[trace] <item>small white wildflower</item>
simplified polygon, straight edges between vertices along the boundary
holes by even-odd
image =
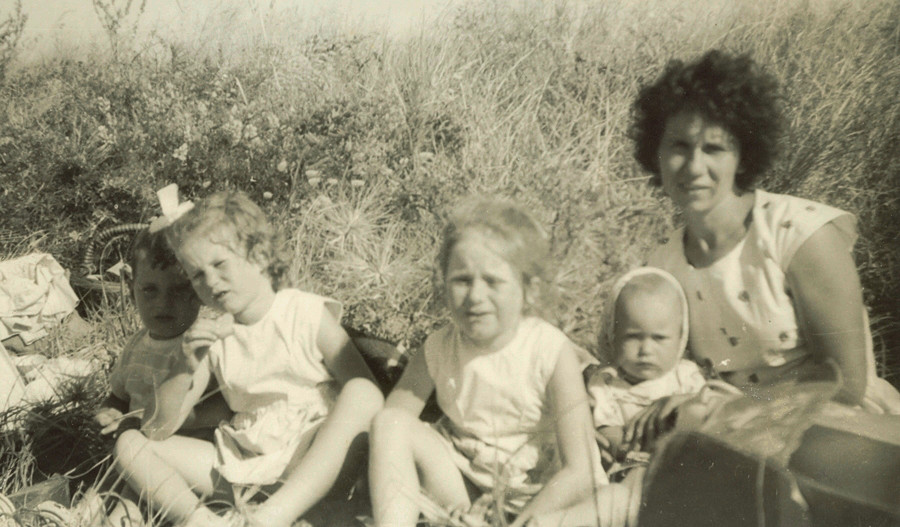
[[[364,185],[366,181],[359,179],[355,179],[351,180],[351,186],[354,187],[360,187]]]
[[[211,181],[209,180],[204,180],[201,185],[203,189],[206,189],[210,187],[211,185]]]
[[[183,162],[185,162],[187,158],[189,148],[187,143],[184,143],[174,151],[172,155],[175,158]]]
[[[271,200],[274,196],[272,192],[266,191],[263,194],[263,198],[266,200]]]
[[[277,164],[276,168],[278,172],[284,173],[287,171],[288,167],[288,162],[284,159],[283,159]]]
[[[258,130],[253,124],[249,124],[244,127],[242,136],[248,141],[253,139],[258,136]]]
[[[326,179],[326,184],[329,185],[334,185],[338,183],[338,179],[333,177]]]
[[[318,186],[323,178],[317,177],[311,177],[307,179],[309,180],[308,181],[311,186]]]
[[[319,177],[320,175],[320,171],[318,170],[310,169],[305,172],[305,174],[308,178],[312,178]]]

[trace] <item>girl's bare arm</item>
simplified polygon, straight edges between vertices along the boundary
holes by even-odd
[[[331,312],[325,309],[321,317],[317,339],[317,344],[323,355],[325,364],[329,371],[342,385],[354,377],[359,377],[367,379],[377,385],[376,381],[357,348],[337,319]]]
[[[154,393],[154,402],[146,409],[141,429],[146,436],[153,440],[161,440],[169,437],[192,419],[194,407],[200,400],[209,381],[210,373],[204,361],[193,372],[185,371],[179,371],[162,383]]]
[[[593,481],[594,474],[602,472],[602,468],[592,466],[594,460],[599,461],[598,456],[592,455],[592,449],[596,448],[587,395],[574,351],[567,347],[561,353],[548,387],[551,402],[556,418],[556,433],[562,467],[529,503],[511,527],[521,527],[536,515],[566,508],[584,499],[593,489],[595,485],[607,483]]]
[[[416,353],[412,355],[399,381],[389,395],[385,403],[385,408],[402,408],[414,415],[419,416],[434,389],[434,383],[428,371],[423,350],[419,349]]]

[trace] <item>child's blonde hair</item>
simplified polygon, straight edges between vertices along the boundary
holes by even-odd
[[[549,281],[550,243],[547,235],[537,222],[525,209],[507,200],[477,197],[464,200],[451,210],[443,231],[442,240],[437,260],[438,282],[443,285],[451,251],[467,232],[477,232],[492,242],[491,249],[500,256],[512,267],[521,274],[523,288],[538,281],[539,288],[534,288],[538,298],[532,298],[530,308],[539,309],[538,301],[546,296],[545,288]]]
[[[275,291],[287,285],[287,266],[280,257],[276,247],[275,232],[262,209],[243,192],[227,190],[218,192],[202,200],[166,229],[166,235],[172,247],[176,249],[190,237],[201,235],[207,236],[214,242],[228,245],[231,249],[264,268],[269,276]]]

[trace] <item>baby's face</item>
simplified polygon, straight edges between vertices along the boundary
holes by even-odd
[[[623,370],[630,381],[637,382],[655,379],[673,369],[680,358],[680,345],[683,317],[680,301],[675,294],[651,293],[636,291],[619,297],[616,306],[615,348],[618,366]]]
[[[196,319],[200,304],[198,299],[191,286],[190,282],[177,265],[171,265],[163,269],[151,266],[147,258],[139,258],[136,264],[135,277],[132,287],[134,300],[143,324],[148,328],[151,337],[157,339],[166,339],[173,338],[183,333]]]

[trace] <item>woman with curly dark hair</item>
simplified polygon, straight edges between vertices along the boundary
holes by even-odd
[[[847,212],[797,197],[769,193],[754,187],[755,180],[771,166],[777,149],[781,118],[777,82],[746,55],[734,56],[713,49],[694,62],[671,61],[657,80],[642,89],[634,105],[635,158],[652,175],[651,183],[662,188],[680,211],[684,225],[650,256],[649,265],[671,272],[685,291],[689,308],[689,349],[692,358],[733,387],[723,391],[722,384],[702,395],[674,395],[658,399],[626,424],[623,449],[648,450],[658,435],[673,426],[674,417],[693,424],[702,421],[719,399],[715,392],[743,392],[820,377],[823,363],[832,364],[842,384],[837,401],[878,413],[900,413],[900,393],[875,374],[871,338],[858,275],[850,252],[856,237],[855,218]],[[634,526],[642,506],[643,472],[620,483],[604,486],[597,491],[594,500],[541,519],[531,525]],[[628,327],[624,337],[639,342],[647,368],[653,368],[654,349],[662,345],[666,336]],[[602,447],[609,447],[608,440],[597,434]]]
[[[857,234],[855,216],[832,207],[792,196],[773,194],[754,187],[757,177],[770,167],[776,154],[781,117],[777,82],[746,55],[733,56],[714,49],[692,63],[671,60],[658,80],[642,89],[634,105],[635,158],[652,174],[651,184],[660,185],[682,214],[685,223],[649,258],[649,264],[669,271],[682,283],[690,304],[690,348],[693,358],[742,391],[808,379],[822,362],[834,365],[843,385],[835,400],[879,413],[900,413],[900,394],[875,374],[872,343],[858,275],[851,253]],[[678,401],[671,401],[646,415],[632,430],[655,435],[654,426]]]

